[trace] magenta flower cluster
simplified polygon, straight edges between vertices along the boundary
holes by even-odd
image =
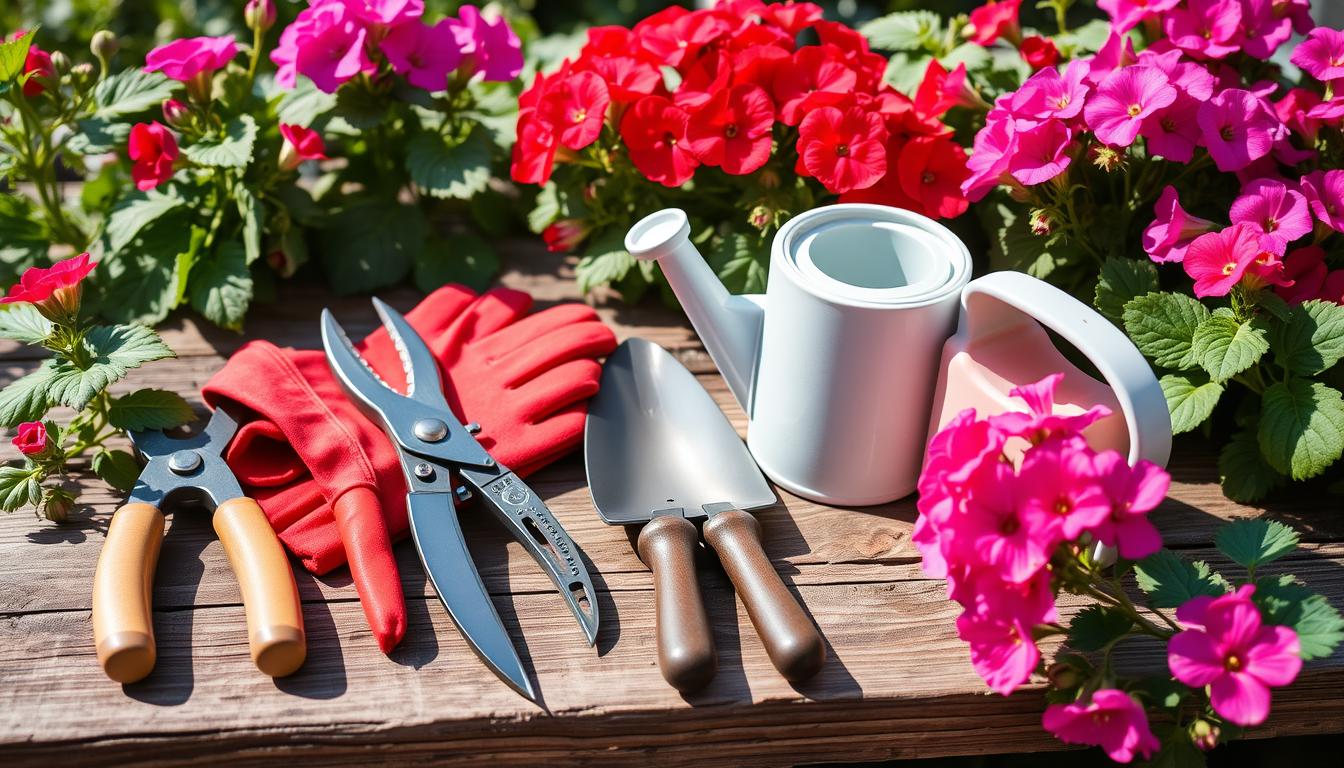
[[[519,38],[502,18],[486,19],[475,6],[462,5],[457,18],[446,18],[433,25],[423,24],[424,0],[313,0],[282,33],[270,59],[278,66],[277,81],[282,87],[293,88],[299,75],[307,76],[322,91],[331,93],[356,76],[375,74],[384,60],[394,72],[404,76],[411,85],[431,92],[446,91],[449,75],[462,69],[491,81],[507,81],[516,78],[524,65]]]
[[[970,644],[971,663],[990,688],[1006,696],[1026,681],[1041,659],[1031,631],[1036,625],[1057,622],[1056,591],[1048,565],[1062,547],[1076,547],[1093,540],[1117,547],[1123,558],[1140,559],[1160,549],[1162,539],[1146,515],[1164,499],[1170,478],[1160,467],[1144,461],[1133,467],[1116,451],[1096,452],[1088,446],[1081,432],[1110,411],[1101,405],[1073,415],[1057,415],[1053,396],[1064,374],[1055,374],[1037,383],[1012,390],[1011,394],[1025,401],[1029,410],[977,419],[974,410],[964,411],[934,436],[929,445],[919,485],[919,516],[912,539],[922,553],[924,570],[932,577],[948,579],[949,596],[965,608],[955,624],[960,637]]]

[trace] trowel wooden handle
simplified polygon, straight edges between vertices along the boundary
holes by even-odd
[[[306,658],[306,645],[301,604],[292,570],[279,541],[260,507],[250,498],[242,497],[220,503],[213,516],[213,524],[239,583],[247,620],[251,656],[259,670],[274,677],[281,677],[296,671]]]
[[[773,664],[784,677],[793,682],[805,680],[816,674],[824,663],[825,651],[821,636],[809,617],[785,586],[762,549],[761,526],[752,514],[739,510],[729,510],[710,515],[703,529],[705,541],[714,549],[747,611],[749,617]]]
[[[133,683],[147,676],[155,665],[156,653],[151,614],[152,582],[164,532],[164,516],[156,506],[143,503],[131,503],[123,506],[114,514],[96,567],[92,600],[92,619],[97,657],[107,676],[118,683]]]
[[[660,669],[666,681],[680,691],[689,692],[701,688],[714,677],[717,667],[717,658],[711,630],[701,596],[695,570],[695,553],[700,539],[696,524],[679,516],[657,516],[644,526],[637,539],[637,552],[654,576],[656,611],[656,630]]]

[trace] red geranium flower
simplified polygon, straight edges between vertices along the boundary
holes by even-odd
[[[982,46],[989,46],[1000,37],[1004,37],[1015,44],[1020,36],[1020,31],[1018,19],[1021,0],[990,0],[987,4],[972,11],[969,16],[968,40]]]
[[[760,86],[768,92],[775,92],[775,81],[778,73],[792,66],[792,56],[790,52],[776,46],[758,46],[745,49],[734,54],[733,65],[733,84],[750,83]]]
[[[545,184],[551,176],[558,147],[558,142],[550,125],[537,118],[535,109],[520,113],[516,140],[512,150],[510,173],[512,180],[526,184]]]
[[[907,195],[920,202],[923,213],[932,218],[953,218],[965,212],[969,204],[960,188],[962,182],[968,175],[965,150],[948,137],[915,137],[901,150],[897,164],[897,172],[900,185]]]
[[[610,101],[608,86],[601,77],[591,72],[577,72],[561,80],[552,79],[538,105],[538,117],[549,124],[559,133],[559,143],[569,149],[580,150],[590,145],[599,137]]]
[[[840,196],[839,203],[862,203],[884,205],[923,213],[921,201],[915,199],[906,194],[899,182],[898,173],[894,170],[884,175],[878,182],[867,188],[852,190]],[[885,145],[886,156],[890,158],[899,158],[901,149],[906,140],[903,136],[889,135]]]
[[[830,192],[839,194],[872,186],[887,172],[887,157],[883,144],[887,137],[881,116],[853,107],[843,110],[833,107],[821,107],[808,113],[800,124],[798,141],[799,163],[805,175],[816,177]]]
[[[708,10],[687,11],[683,8],[673,6],[664,11],[649,17],[635,26],[634,31],[641,45],[658,61],[670,66],[679,67],[683,62],[697,54],[699,50],[730,31],[726,22]]]
[[[919,112],[910,98],[890,88],[884,88],[874,95],[857,94],[855,101],[858,106],[866,111],[874,112],[882,116],[890,134],[931,135],[951,135],[954,130],[937,119]]]
[[[573,251],[588,235],[592,229],[591,223],[585,220],[573,218],[559,219],[547,227],[542,234],[543,239],[549,251],[555,252],[566,253]]]
[[[57,262],[50,268],[31,267],[22,274],[20,282],[12,286],[0,302],[6,304],[27,302],[33,304],[46,317],[54,322],[63,322],[77,315],[81,293],[81,281],[96,267],[96,262],[90,261],[90,255],[86,252],[77,256]]]
[[[173,135],[163,124],[155,122],[135,124],[130,132],[128,144],[128,155],[133,162],[132,178],[139,190],[144,191],[154,188],[172,177],[174,163],[179,156],[179,148]]]
[[[49,444],[47,431],[43,422],[33,421],[20,424],[17,429],[17,435],[13,438],[12,443],[24,456],[37,456],[46,452]]]
[[[1033,70],[1038,70],[1056,65],[1059,59],[1060,53],[1052,40],[1039,35],[1033,35],[1024,39],[1019,49],[1020,54]]]
[[[791,0],[781,3],[772,3],[766,6],[764,18],[780,27],[791,36],[795,36],[803,30],[809,27],[822,18],[823,12],[821,7],[811,2],[796,2]]]
[[[806,46],[795,52],[790,66],[783,67],[775,77],[774,88],[775,101],[779,106],[780,121],[791,126],[798,125],[805,114],[819,107],[839,104],[854,91],[857,80],[857,74],[844,64],[842,51],[834,46]]]
[[[632,163],[649,179],[669,187],[677,187],[691,179],[699,163],[687,145],[686,132],[689,117],[686,112],[662,96],[646,96],[637,102],[626,112],[620,127],[621,137],[627,146]]]
[[[676,105],[688,110],[698,107],[709,101],[714,94],[721,93],[728,88],[732,72],[728,54],[718,50],[709,50],[697,58],[686,69],[682,82],[673,96],[673,100]]]
[[[280,158],[280,166],[288,168],[293,168],[303,161],[328,159],[325,153],[325,144],[320,134],[316,131],[306,127],[281,123],[278,128],[284,140]]]
[[[931,59],[914,99],[915,108],[921,115],[933,118],[942,117],[952,106],[963,105],[969,97],[965,92],[967,88],[967,72],[965,64],[961,62],[950,74],[937,59]]]
[[[607,83],[610,98],[621,103],[631,102],[642,96],[654,93],[663,86],[663,78],[654,62],[640,56],[644,53],[631,31],[619,26],[592,27],[588,31],[588,41],[573,68],[577,71],[592,71]]]
[[[23,73],[32,75],[24,83],[22,90],[23,95],[28,98],[33,98],[44,92],[45,87],[41,79],[54,78],[55,72],[50,54],[35,45],[31,45],[29,49],[24,64]]]
[[[779,28],[762,24],[755,24],[746,27],[732,36],[720,41],[721,49],[732,53],[736,53],[760,47],[773,47],[790,54],[794,47],[794,37]]]
[[[722,167],[725,172],[734,175],[745,175],[757,170],[768,161],[772,144],[772,129],[774,122],[774,108],[769,97],[761,87],[750,84],[740,84],[730,90],[721,90],[703,107],[691,115],[687,130],[688,146],[705,165]]]
[[[888,62],[885,57],[871,52],[867,39],[856,30],[840,22],[826,21],[819,21],[814,25],[822,45],[831,45],[843,52],[845,62],[858,76],[857,88],[866,91],[873,91],[883,80]]]

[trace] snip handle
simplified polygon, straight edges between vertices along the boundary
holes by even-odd
[[[660,669],[666,681],[681,692],[690,692],[705,686],[717,672],[717,658],[712,635],[697,581],[694,560],[699,537],[696,525],[682,516],[656,516],[642,528],[637,541],[637,552],[654,576],[656,608],[656,630]]]
[[[717,553],[776,669],[790,682],[799,682],[814,676],[825,662],[825,649],[821,636],[809,617],[785,586],[763,551],[760,525],[753,515],[740,510],[730,509],[710,516],[703,528],[705,540]]]
[[[157,507],[144,503],[128,503],[114,513],[95,573],[92,600],[92,618],[96,651],[99,662],[109,678],[119,683],[132,683],[147,677],[156,663],[156,650],[151,617],[152,582],[164,532],[164,516]]]
[[[283,677],[296,671],[306,658],[306,644],[301,605],[292,570],[279,541],[260,507],[251,498],[241,497],[220,503],[213,516],[213,524],[239,583],[247,619],[251,656],[258,669],[273,677]]]

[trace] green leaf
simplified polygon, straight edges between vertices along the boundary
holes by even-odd
[[[1218,468],[1223,491],[1229,499],[1242,503],[1251,503],[1263,499],[1279,484],[1283,476],[1267,463],[1261,453],[1256,433],[1249,428],[1237,432],[1221,449],[1218,461]]]
[[[188,267],[193,263],[203,235],[203,230],[190,224],[188,213],[175,211],[156,220],[137,234],[125,249],[106,258],[100,265],[102,292],[99,313],[118,322],[158,323],[182,301]]]
[[[294,88],[283,93],[276,106],[276,114],[279,122],[287,124],[308,127],[313,125],[321,116],[335,108],[338,99],[335,95],[322,92],[306,77],[298,77]]]
[[[1240,322],[1230,316],[1214,315],[1199,324],[1193,337],[1191,352],[1215,382],[1221,383],[1254,365],[1270,348],[1265,330],[1259,321]]]
[[[109,153],[128,141],[132,125],[112,118],[90,117],[76,121],[77,130],[64,145],[68,151],[83,155],[97,155]]]
[[[50,243],[47,233],[42,223],[43,219],[37,212],[32,202],[25,194],[0,193],[0,282],[6,287],[17,280],[26,269],[47,262]]]
[[[258,128],[255,119],[249,115],[243,114],[229,120],[224,126],[222,134],[209,134],[183,149],[185,156],[197,164],[206,166],[238,168],[246,166],[251,160]]]
[[[39,420],[44,416],[50,406],[49,387],[53,373],[53,361],[47,359],[34,371],[12,382],[0,391],[0,426],[13,427],[23,422]]]
[[[322,247],[321,254],[329,282],[337,294],[348,294],[373,290],[398,283],[406,276],[424,251],[427,227],[423,214],[418,207],[383,198],[363,198],[353,202],[332,216],[328,226],[319,232]]]
[[[413,181],[420,190],[434,197],[441,198],[467,199],[486,189],[490,178],[491,146],[489,138],[481,130],[472,130],[460,144],[452,145],[437,133],[422,132],[412,138],[407,148],[406,167]]]
[[[174,392],[158,389],[145,388],[111,399],[107,420],[113,427],[124,430],[167,429],[185,424],[193,420],[194,414],[190,405],[183,397]]]
[[[1027,215],[1013,204],[998,203],[979,206],[977,211],[991,236],[990,253],[991,268],[996,270],[1007,269],[1024,272],[1039,279],[1048,279],[1056,273],[1073,267],[1082,262],[1084,255],[1082,251],[1058,237],[1041,237],[1032,232]]]
[[[710,253],[708,261],[729,291],[735,294],[757,294],[765,291],[768,272],[769,254],[769,245],[757,237],[740,233],[732,233],[720,239],[719,245]]]
[[[1123,323],[1124,306],[1133,299],[1158,290],[1159,286],[1157,269],[1150,261],[1125,258],[1108,257],[1101,268],[1099,280],[1094,293],[1094,304],[1101,314],[1119,325]]]
[[[145,363],[173,356],[173,353],[152,329],[139,325],[95,326],[85,335],[85,343],[94,358],[84,370],[65,360],[58,361],[53,367],[49,388],[49,399],[79,411],[83,410],[90,400],[112,383],[123,377],[128,371]]]
[[[160,72],[146,72],[137,67],[131,67],[112,75],[98,83],[94,89],[95,117],[106,119],[136,114],[158,107],[180,87],[179,83],[169,79]]]
[[[537,194],[535,206],[528,214],[528,222],[529,228],[533,233],[540,234],[561,215],[561,204],[558,187],[554,181],[548,181]]]
[[[1131,692],[1136,693],[1154,705],[1167,709],[1174,709],[1178,707],[1183,699],[1192,693],[1190,688],[1164,675],[1145,678]]]
[[[1228,584],[1222,576],[1214,572],[1202,561],[1190,563],[1167,549],[1163,549],[1135,564],[1135,575],[1138,586],[1148,597],[1149,604],[1155,608],[1175,608],[1198,595],[1220,596],[1228,592]]]
[[[240,331],[253,295],[253,281],[243,246],[236,242],[229,242],[221,246],[218,253],[199,262],[192,268],[188,280],[189,299],[191,306],[203,315],[209,321],[227,329]]]
[[[37,345],[46,340],[52,329],[52,323],[48,320],[29,302],[0,306],[0,337],[12,339],[26,344]]]
[[[937,13],[925,10],[892,13],[873,20],[861,26],[858,31],[869,40],[871,47],[881,50],[901,51],[937,48],[938,41],[942,34],[942,22]]]
[[[1136,768],[1205,768],[1207,764],[1206,754],[1194,745],[1188,727],[1164,724],[1153,728],[1161,740],[1160,751],[1153,755],[1152,759],[1138,763]],[[1228,728],[1224,728],[1224,740],[1229,739]]]
[[[951,71],[961,64],[965,64],[967,70],[973,72],[983,69],[992,63],[992,54],[983,46],[969,41],[958,46],[945,55],[938,58],[940,62],[946,70]]]
[[[340,88],[336,95],[334,114],[342,119],[357,131],[364,131],[377,127],[388,117],[390,102],[381,96],[373,93],[358,85]]]
[[[263,207],[251,190],[241,185],[236,188],[235,193],[239,214],[242,220],[242,236],[246,257],[246,264],[250,265],[259,259],[262,254],[262,237],[264,225],[263,217],[264,213]]]
[[[92,461],[92,469],[97,476],[114,488],[122,492],[128,492],[133,489],[140,473],[140,468],[134,455],[124,450],[112,450],[102,449],[94,455]]]
[[[1344,306],[1327,301],[1311,300],[1294,309],[1289,321],[1276,328],[1273,347],[1276,361],[1290,372],[1307,376],[1319,374],[1335,366],[1344,355]]]
[[[1258,434],[1259,444],[1264,457],[1273,468],[1298,480],[1304,480],[1321,474],[1344,453],[1344,399],[1339,391],[1321,383],[1300,379],[1291,379],[1271,385],[1265,391],[1262,398],[1262,411]]]
[[[1189,370],[1198,366],[1198,359],[1193,352],[1193,340],[1198,327],[1211,316],[1209,310],[1194,298],[1182,294],[1151,292],[1126,303],[1123,314],[1125,330],[1143,354],[1153,360],[1158,366],[1180,370]]]
[[[36,29],[30,29],[18,38],[0,43],[0,83],[9,83],[15,81],[23,72],[27,57]]]
[[[0,510],[13,511],[27,505],[37,506],[41,500],[41,487],[37,478],[41,471],[39,467],[28,467],[0,466]]]
[[[413,277],[416,287],[427,293],[449,283],[461,283],[478,290],[485,290],[498,270],[500,262],[495,249],[483,239],[473,233],[457,233],[449,240],[432,239],[415,263]]]
[[[1067,644],[1073,649],[1084,652],[1092,652],[1099,651],[1114,641],[1128,633],[1133,626],[1133,622],[1120,611],[1093,604],[1076,614],[1070,623]]]
[[[187,201],[174,184],[142,192],[138,191],[132,192],[121,198],[109,213],[105,233],[109,253],[119,253],[129,245],[143,229],[166,214],[184,205]]]
[[[1223,385],[1209,381],[1201,374],[1168,374],[1161,377],[1160,384],[1170,410],[1173,434],[1179,434],[1193,430],[1205,421],[1212,413],[1224,391]]]
[[[589,246],[576,268],[580,292],[586,294],[596,287],[620,280],[634,267],[636,259],[624,248],[624,235],[619,227],[611,227],[590,238]]]
[[[1291,574],[1257,579],[1255,592],[1252,598],[1260,609],[1266,623],[1291,627],[1297,633],[1302,659],[1307,660],[1329,657],[1344,638],[1344,619],[1323,595],[1317,594],[1301,584]]]
[[[1283,523],[1262,519],[1244,519],[1232,522],[1222,527],[1216,537],[1216,545],[1219,551],[1235,562],[1249,569],[1278,559],[1295,550],[1300,540],[1298,533]]]

